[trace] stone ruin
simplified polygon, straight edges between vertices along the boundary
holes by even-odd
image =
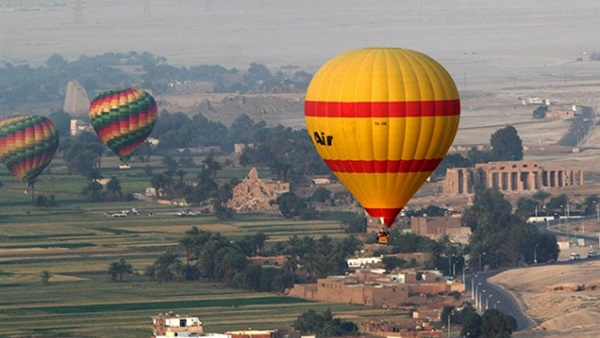
[[[84,87],[80,85],[78,81],[72,80],[67,83],[66,93],[63,110],[73,116],[87,116],[90,106],[90,100],[86,91]]]
[[[275,201],[278,196],[273,188],[259,178],[256,168],[252,168],[246,178],[233,189],[233,198],[228,202],[227,206],[237,212],[264,211],[265,210],[276,210],[278,206],[271,205],[271,202]]]

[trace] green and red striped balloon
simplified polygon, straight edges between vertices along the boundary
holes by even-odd
[[[47,118],[42,116],[28,115],[12,116],[0,120],[0,161],[4,163],[11,173],[18,178],[32,185],[35,180],[44,170],[51,161],[56,152],[59,142],[59,134],[53,122]]]
[[[100,93],[91,103],[89,112],[92,125],[98,136],[124,163],[128,163],[132,154],[148,137],[157,121],[158,111],[154,98],[148,93],[142,89],[131,88],[119,90],[110,90]]]

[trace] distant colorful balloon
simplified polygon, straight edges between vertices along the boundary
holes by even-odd
[[[129,89],[105,91],[98,95],[91,103],[89,112],[92,125],[98,136],[124,163],[128,163],[133,152],[144,142],[151,132],[158,118],[158,110],[154,98],[148,93],[141,89],[129,88]]]
[[[0,120],[0,161],[4,163],[11,173],[18,178],[32,185],[39,174],[41,174],[54,157],[59,143],[59,134],[53,122],[44,116],[26,115],[22,116],[12,116]]]
[[[458,128],[460,116],[460,103],[457,89],[450,75],[437,61],[417,51],[397,48],[365,48],[342,53],[324,64],[313,77],[307,90],[305,104],[305,118],[308,132],[319,154],[328,166],[371,216],[380,218],[387,226],[391,226],[398,214],[443,159],[453,141]]]

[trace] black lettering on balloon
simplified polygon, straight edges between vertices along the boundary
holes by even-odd
[[[316,143],[320,145],[327,146],[331,146],[333,141],[333,136],[331,135],[325,135],[322,131],[320,135],[318,132],[314,132],[314,136],[315,142]]]

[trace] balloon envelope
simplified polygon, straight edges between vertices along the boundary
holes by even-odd
[[[37,177],[47,166],[51,161],[58,147],[59,141],[59,134],[53,122],[44,116],[25,115],[23,116],[12,116],[0,120],[0,161],[4,163],[12,174],[18,178],[27,182],[31,185]]]
[[[157,105],[153,97],[145,91],[140,89],[131,88],[120,90],[111,90],[103,92],[96,97],[91,103],[89,112],[92,125],[98,136],[114,153],[118,155],[122,162],[127,163],[133,153],[147,138],[155,125],[158,115]]]
[[[324,64],[313,77],[307,90],[305,104],[305,119],[308,132],[318,153],[328,166],[371,216],[381,218],[386,225],[391,226],[398,214],[442,160],[452,143],[459,125],[460,107],[458,91],[450,75],[437,61],[417,51],[397,48],[365,48],[342,53]]]

